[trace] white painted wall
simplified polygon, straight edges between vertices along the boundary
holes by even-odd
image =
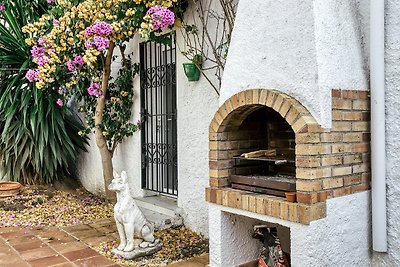
[[[208,185],[209,178],[208,167],[208,142],[209,124],[218,108],[218,94],[213,90],[204,77],[200,76],[200,80],[196,82],[188,82],[183,70],[182,63],[190,62],[178,51],[177,54],[177,79],[178,97],[177,101],[178,117],[178,194],[178,206],[183,209],[184,220],[185,224],[195,231],[208,235],[208,206],[205,200],[205,189]],[[177,32],[177,47],[182,50],[188,49],[183,43],[182,33],[179,29]],[[186,15],[186,23],[192,23],[192,18],[191,14],[193,6],[189,6]]]
[[[400,266],[400,168],[400,157],[399,153],[400,149],[400,127],[399,123],[400,119],[400,114],[399,110],[400,102],[400,42],[400,2],[395,0],[387,0],[385,8],[385,44],[386,100],[386,133],[387,173],[386,177],[387,183],[387,206],[388,228],[388,253],[373,253],[373,266]]]
[[[342,1],[329,0],[323,1],[301,0],[287,1],[281,0],[275,1],[267,0],[241,0],[239,4],[232,41],[223,79],[220,101],[220,105],[233,94],[245,89],[254,88],[262,88],[275,89],[289,94],[303,103],[323,126],[329,127],[331,123],[331,117],[330,96],[332,88],[343,89],[368,89],[365,58],[366,50],[364,38],[368,20],[368,1]]]
[[[278,234],[281,234],[283,243],[288,240],[284,230],[287,226],[290,230],[291,263],[293,267],[302,266],[368,266],[370,262],[370,202],[370,192],[363,192],[339,198],[329,199],[327,203],[327,217],[317,221],[311,222],[309,226],[290,222],[267,216],[213,204],[210,204],[209,211],[210,234],[210,266],[235,266],[256,259],[260,251],[260,245],[258,241],[251,238],[253,225],[263,223],[279,225]]]

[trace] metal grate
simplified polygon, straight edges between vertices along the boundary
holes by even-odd
[[[151,41],[140,44],[141,84],[142,145],[142,188],[164,194],[177,196],[178,192],[177,169],[177,134],[176,111],[176,50],[174,37],[171,35],[171,45],[168,45]]]

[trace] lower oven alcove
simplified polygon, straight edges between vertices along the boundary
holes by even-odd
[[[248,217],[227,212],[222,212],[222,219],[225,223],[224,224],[222,236],[223,237],[222,244],[224,246],[231,246],[223,250],[233,252],[228,255],[222,255],[222,266],[224,263],[224,257],[234,257],[226,260],[227,263],[235,263],[235,266],[241,266],[252,267],[257,259],[258,259],[263,252],[263,243],[258,239],[253,237],[255,227],[266,227],[272,230],[276,229],[276,235],[279,239],[282,249],[286,256],[290,265],[290,245],[291,241],[290,234],[290,228],[281,225],[276,223],[268,222]]]

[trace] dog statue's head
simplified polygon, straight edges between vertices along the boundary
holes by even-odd
[[[114,177],[112,181],[109,185],[108,188],[109,190],[118,192],[128,188],[127,177],[126,172],[124,171],[121,172],[121,175],[119,175],[114,169],[113,176]]]

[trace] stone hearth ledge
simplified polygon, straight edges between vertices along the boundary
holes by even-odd
[[[326,202],[319,202],[314,204],[296,203],[289,202],[284,198],[234,189],[226,187],[224,188],[216,188],[208,187],[205,192],[206,194],[206,201],[216,204],[229,207],[248,211],[263,215],[267,215],[284,220],[308,225],[312,221],[318,220],[326,217]]]

